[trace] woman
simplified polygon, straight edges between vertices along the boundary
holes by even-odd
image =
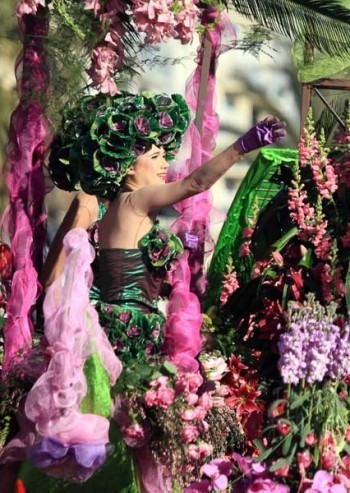
[[[165,317],[157,310],[157,299],[166,273],[173,268],[177,257],[184,251],[180,239],[159,227],[157,216],[159,209],[198,194],[210,188],[244,153],[281,139],[285,136],[284,124],[271,117],[259,123],[227,149],[197,169],[186,178],[172,183],[166,183],[168,160],[174,157],[189,122],[189,112],[186,104],[181,96],[147,93],[139,95],[122,95],[97,110],[91,127],[80,133],[74,144],[69,146],[69,173],[77,179],[85,192],[110,200],[109,208],[100,222],[99,241],[101,277],[101,301],[98,305],[101,323],[115,352],[127,367],[128,362],[147,360],[150,354],[159,354],[162,346],[162,327]],[[132,464],[125,459],[125,451],[120,453],[120,440],[116,439],[116,455],[123,460],[123,474],[114,474],[113,463],[109,473],[102,468],[100,478],[102,483],[101,490],[93,477],[83,485],[74,485],[71,491],[145,491],[153,493],[157,491],[170,491],[166,485],[148,486],[143,477],[143,471],[135,476]],[[21,474],[29,493],[43,490],[42,478],[34,479],[35,473],[28,468]],[[43,451],[47,455],[47,442],[43,445],[43,439],[39,437],[33,454],[29,449],[29,454],[38,466],[42,465]],[[56,483],[48,480],[45,491],[61,491]],[[151,458],[147,456],[147,470],[156,470],[150,464]],[[59,468],[61,455],[55,467],[55,476]],[[76,446],[68,441],[63,447]],[[42,417],[50,420],[43,409]],[[52,437],[56,448],[61,445]],[[127,476],[126,484],[118,484]],[[117,421],[122,431],[122,425],[117,416]],[[28,398],[33,399],[30,392]]]

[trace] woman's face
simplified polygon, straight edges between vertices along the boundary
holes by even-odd
[[[151,149],[137,158],[132,170],[128,173],[135,185],[139,188],[148,185],[165,183],[169,165],[165,158],[165,150],[154,145],[153,144]]]

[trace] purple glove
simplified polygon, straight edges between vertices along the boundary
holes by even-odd
[[[246,153],[272,143],[282,140],[287,134],[285,128],[285,122],[277,120],[277,117],[271,116],[259,122],[234,143],[234,148],[241,154]]]

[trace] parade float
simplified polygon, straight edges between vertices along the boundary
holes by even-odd
[[[168,305],[168,326],[180,333],[183,324],[192,323],[197,337],[169,350],[168,358],[128,361],[115,385],[121,397],[117,405],[119,430],[128,449],[146,447],[174,480],[165,491],[204,492],[277,492],[342,493],[350,489],[349,365],[350,359],[349,283],[350,117],[348,105],[338,116],[338,126],[328,134],[316,133],[310,107],[310,81],[341,72],[348,66],[349,10],[335,2],[275,2],[233,2],[84,0],[80,2],[57,0],[20,0],[16,10],[23,49],[16,63],[19,103],[11,119],[7,160],[3,169],[9,193],[9,205],[3,217],[3,228],[11,246],[0,245],[2,398],[0,407],[2,464],[26,460],[27,454],[47,475],[68,483],[75,482],[72,491],[93,491],[95,476],[104,477],[101,455],[75,469],[71,445],[60,449],[54,436],[42,446],[39,425],[17,455],[12,447],[18,437],[15,413],[37,380],[54,360],[57,348],[43,344],[40,332],[41,294],[38,277],[42,264],[46,230],[44,202],[45,188],[43,164],[63,107],[92,90],[108,100],[124,88],[123,80],[136,74],[135,58],[149,46],[174,38],[185,45],[199,34],[201,40],[196,68],[186,87],[186,100],[194,114],[179,176],[210,157],[214,148],[219,122],[215,110],[215,71],[221,52],[236,47],[237,39],[225,9],[230,8],[251,17],[261,25],[290,37],[309,54],[299,68],[305,76],[304,117],[299,149],[263,149],[251,167],[229,211],[207,274],[202,270],[207,244],[213,250],[208,221],[211,204],[209,192],[177,206],[180,216],[173,228],[177,233],[188,236],[191,245],[171,279],[173,288]],[[82,414],[83,394],[71,406]],[[329,69],[328,57],[336,58],[337,66]],[[179,354],[188,358],[186,368],[180,364]],[[310,76],[310,66],[323,67]],[[190,314],[182,304],[191,300]],[[79,309],[88,311],[83,299]],[[347,81],[342,78],[342,87],[348,88]],[[78,355],[85,362],[88,353]],[[18,492],[24,486],[17,480]]]

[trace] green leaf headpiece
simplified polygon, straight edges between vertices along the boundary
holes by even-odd
[[[178,94],[169,95],[144,92],[138,95],[122,94],[101,104],[101,96],[85,96],[76,108],[64,111],[61,129],[54,142],[49,165],[52,177],[57,186],[66,190],[76,190],[81,187],[87,193],[111,199],[118,193],[122,181],[133,165],[137,157],[146,152],[154,145],[164,148],[167,160],[173,159],[181,144],[182,137],[189,124],[190,113],[184,98]]]

